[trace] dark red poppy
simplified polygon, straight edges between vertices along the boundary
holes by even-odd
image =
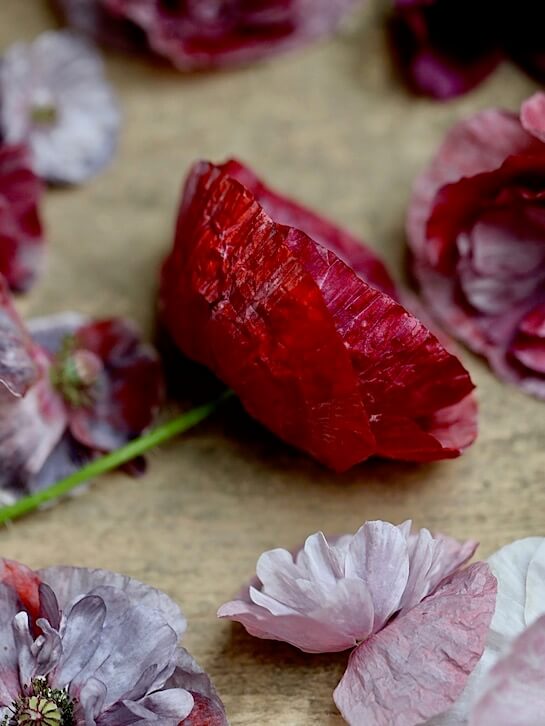
[[[11,288],[16,291],[26,291],[34,280],[40,265],[44,242],[43,231],[38,208],[43,189],[40,181],[31,169],[30,156],[25,146],[0,145],[0,272],[5,278]]]
[[[418,320],[382,289],[395,290],[383,265],[351,236],[309,211],[266,189],[250,171],[234,161],[218,167],[201,161],[189,173],[181,205],[173,251],[163,266],[160,307],[165,325],[184,354],[206,365],[238,394],[247,411],[288,442],[300,448],[335,470],[345,470],[375,454],[396,459],[424,461],[456,457],[476,437],[475,406],[471,393],[473,385],[466,370]],[[358,270],[349,266],[353,256]]]
[[[486,357],[499,376],[540,397],[545,397],[545,337],[543,327],[545,294],[545,94],[538,94],[524,104],[521,119],[513,114],[494,110],[482,112],[458,124],[450,131],[431,164],[415,182],[408,220],[408,233],[414,256],[415,271],[430,309],[452,334]]]
[[[333,32],[347,13],[360,0],[232,0],[55,0],[63,9],[68,22],[78,29],[117,47],[133,49],[147,46],[182,70],[214,68],[247,63],[300,46]]]
[[[390,32],[393,49],[400,71],[413,91],[440,99],[446,99],[463,94],[479,84],[497,65],[502,58],[499,22],[500,14],[496,5],[488,0],[480,0],[476,3],[472,0],[396,0],[390,22]]]

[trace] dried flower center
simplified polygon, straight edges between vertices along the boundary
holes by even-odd
[[[70,335],[64,342],[56,361],[51,370],[51,380],[53,385],[70,405],[78,407],[88,405],[92,402],[92,388],[100,376],[103,370],[103,364],[100,358],[90,351],[77,347],[77,343],[74,337]]]
[[[58,120],[58,112],[55,106],[47,103],[39,104],[37,103],[31,108],[30,115],[32,122],[37,125],[44,126],[51,126]]]
[[[74,726],[74,702],[65,690],[49,688],[46,678],[41,677],[33,680],[32,684],[28,689],[28,693],[13,703],[11,708],[12,714],[4,717],[0,726]]]

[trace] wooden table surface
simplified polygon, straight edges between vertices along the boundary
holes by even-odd
[[[215,611],[254,570],[256,558],[266,548],[299,544],[306,535],[319,529],[335,533],[354,531],[365,519],[380,518],[398,522],[411,516],[417,525],[482,540],[482,556],[514,538],[545,533],[545,405],[497,382],[482,361],[465,352],[463,356],[479,387],[481,434],[475,446],[457,461],[421,466],[373,461],[337,477],[286,447],[245,416],[234,401],[210,422],[151,455],[148,476],[136,481],[119,474],[104,477],[80,496],[14,524],[0,533],[1,554],[37,567],[58,563],[103,567],[124,572],[167,591],[182,607],[190,622],[186,645],[213,677],[224,699],[232,725],[341,724],[330,696],[347,662],[346,654],[309,656],[283,645],[252,639],[239,627],[215,620]],[[372,2],[336,39],[238,72],[184,76],[137,59],[107,55],[107,73],[119,91],[124,113],[124,128],[118,157],[104,174],[79,189],[48,191],[45,206],[49,243],[48,269],[28,298],[18,303],[25,314],[42,314],[71,309],[95,315],[127,315],[137,320],[151,337],[158,265],[169,247],[182,178],[191,162],[198,157],[220,160],[233,155],[248,162],[276,187],[323,211],[358,234],[381,253],[399,279],[403,275],[404,214],[412,178],[422,168],[451,122],[478,109],[497,104],[515,109],[534,86],[514,68],[506,65],[474,94],[444,106],[409,97],[399,85],[388,62],[381,25],[381,5]],[[56,25],[46,0],[0,0],[0,49]]]

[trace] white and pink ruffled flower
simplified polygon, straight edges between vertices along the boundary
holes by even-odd
[[[80,183],[99,172],[111,159],[116,148],[120,125],[120,113],[114,92],[104,77],[102,60],[90,44],[69,32],[46,32],[30,44],[18,43],[7,49],[0,65],[0,131],[6,143],[13,144],[25,143],[30,150],[33,168],[38,176],[56,183]]]
[[[448,712],[430,721],[429,726],[543,726],[545,710],[545,538],[533,537],[514,542],[504,547],[489,558],[488,562],[499,583],[496,608],[487,638],[486,647],[479,663],[469,678],[463,694]]]
[[[120,726],[158,724],[165,726],[226,726],[227,722],[223,706],[209,678],[179,642],[186,629],[186,621],[176,604],[164,593],[123,575],[103,570],[57,567],[34,571],[16,562],[0,559],[0,724],[8,726],[20,726],[37,723],[46,726]]]
[[[256,637],[284,641],[310,653],[331,652],[354,648],[346,672],[334,693],[335,702],[349,724],[412,726],[446,710],[463,691],[467,678],[481,657],[489,624],[494,610],[496,583],[488,565],[481,562],[462,568],[477,548],[474,542],[461,543],[443,536],[433,536],[426,528],[412,535],[410,522],[397,526],[382,521],[366,522],[356,533],[328,541],[322,533],[311,535],[295,555],[281,548],[265,552],[257,562],[257,578],[239,598],[222,606],[217,615],[242,623],[248,632]]]

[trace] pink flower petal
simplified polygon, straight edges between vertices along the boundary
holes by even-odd
[[[358,578],[365,582],[369,588],[374,606],[373,632],[380,630],[394,613],[399,610],[401,601],[409,578],[409,560],[406,541],[399,528],[387,522],[375,521],[365,523],[354,536],[349,546],[345,566],[345,576]]]
[[[545,616],[543,616],[521,634],[513,643],[508,654],[501,658],[487,674],[481,687],[485,691],[479,698],[470,715],[469,726],[484,726],[488,724],[495,726],[542,726],[544,722],[545,706]]]
[[[545,93],[539,91],[521,105],[521,123],[525,130],[543,142],[545,142]]]
[[[482,655],[489,626],[494,611],[496,592],[496,582],[486,563],[477,563],[446,581],[436,592],[404,616],[395,619],[382,631],[360,645],[352,654],[346,672],[334,694],[335,702],[347,722],[355,726],[414,726],[447,709],[461,693],[468,677]]]

